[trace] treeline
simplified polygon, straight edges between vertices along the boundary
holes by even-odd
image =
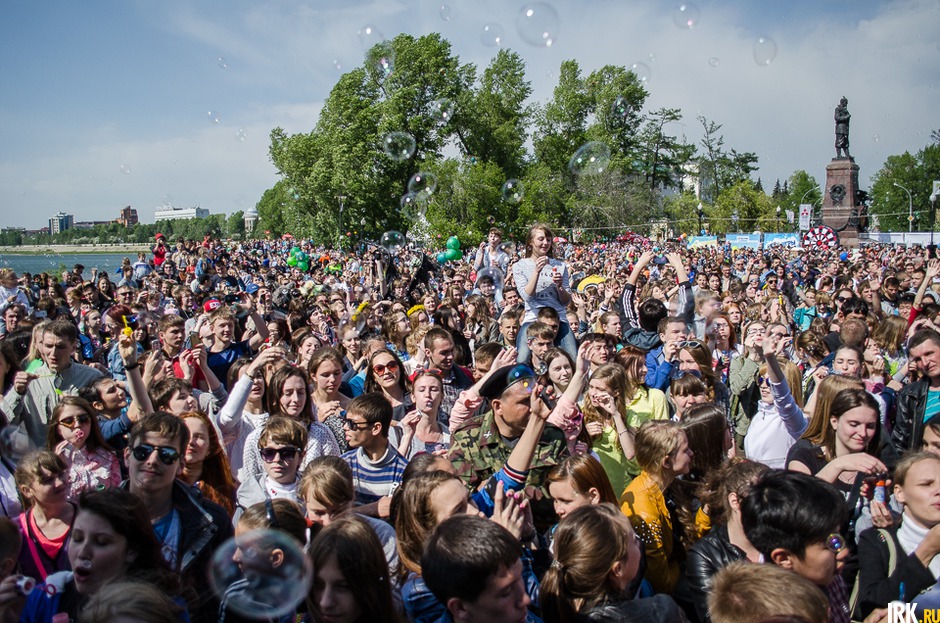
[[[97,225],[90,228],[72,228],[54,235],[50,234],[25,235],[17,231],[0,231],[0,245],[45,244],[106,244],[129,243],[152,244],[156,233],[163,233],[171,243],[179,238],[201,240],[207,235],[217,238],[226,238],[239,239],[245,235],[243,211],[238,211],[230,215],[211,214],[206,218],[177,219],[151,224],[139,224],[127,228],[117,223]]]

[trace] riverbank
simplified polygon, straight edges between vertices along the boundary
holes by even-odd
[[[109,244],[41,245],[0,246],[0,254],[21,255],[53,254],[58,255],[67,254],[71,255],[78,254],[135,254],[141,251],[150,253],[151,247],[147,244],[126,243],[128,244]]]

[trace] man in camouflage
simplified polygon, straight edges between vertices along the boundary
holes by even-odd
[[[507,366],[493,375],[480,390],[480,395],[490,400],[490,410],[472,419],[452,434],[449,457],[461,478],[472,490],[476,490],[496,474],[509,468],[523,479],[527,495],[531,501],[535,526],[541,532],[557,521],[544,481],[550,469],[561,461],[568,452],[564,433],[559,429],[545,423],[550,410],[543,404],[536,391],[534,373],[525,365]],[[521,452],[512,453],[518,447]]]

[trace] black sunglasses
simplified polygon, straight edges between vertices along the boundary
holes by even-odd
[[[280,460],[289,461],[293,460],[299,451],[298,447],[289,446],[279,448],[261,448],[260,452],[262,459],[267,463],[275,462],[280,456]]]
[[[135,459],[139,461],[144,461],[148,459],[154,451],[158,451],[158,457],[161,462],[167,465],[171,465],[177,462],[180,457],[179,451],[174,448],[165,446],[156,446],[149,444],[140,444],[133,448],[132,453]]]

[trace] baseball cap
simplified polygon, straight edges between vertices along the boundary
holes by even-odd
[[[209,299],[204,302],[203,306],[204,312],[211,312],[218,308],[222,306],[222,302],[217,299]]]

